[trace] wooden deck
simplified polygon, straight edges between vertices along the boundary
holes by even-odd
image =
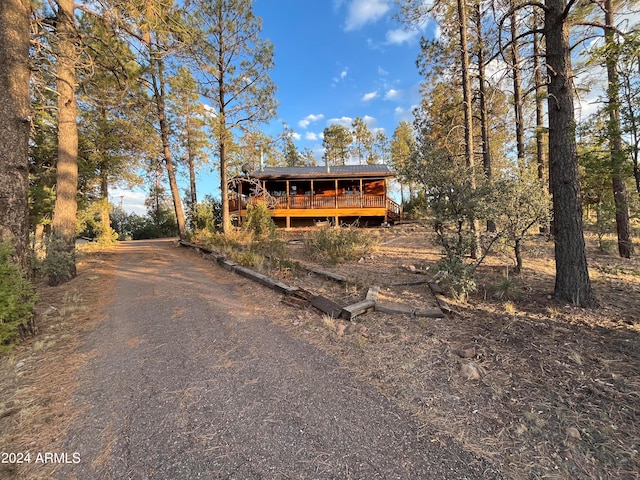
[[[301,195],[275,196],[268,198],[272,213],[271,217],[292,217],[297,218],[308,217],[383,217],[398,221],[401,215],[401,207],[397,203],[383,195],[351,194],[342,194],[337,196]],[[254,204],[264,199],[260,197],[242,198],[241,205],[238,199],[230,199],[229,204],[230,214],[245,218],[248,204]]]

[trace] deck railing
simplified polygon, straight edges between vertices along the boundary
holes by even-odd
[[[397,203],[383,195],[357,194],[342,194],[337,196],[305,195],[273,196],[270,201],[275,209],[315,209],[338,208],[383,208],[386,206],[390,211],[399,215],[400,211],[400,207]],[[256,204],[262,197],[249,197],[247,198],[242,198],[242,210],[246,209],[248,204]],[[231,212],[239,210],[239,199],[229,199],[229,208]]]

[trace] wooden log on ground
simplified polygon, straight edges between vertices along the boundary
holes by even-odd
[[[418,285],[428,283],[428,279],[417,279],[415,280],[410,280],[398,282],[391,283],[390,286],[405,286]]]
[[[292,306],[298,308],[306,308],[310,303],[309,301],[304,299],[298,298],[294,295],[287,295],[283,297],[282,296],[281,302],[287,305]]]
[[[368,289],[365,299],[368,300],[377,301],[378,296],[380,291],[380,287],[378,286],[373,286]]]
[[[433,309],[417,310],[413,313],[416,317],[437,318],[444,318],[445,316],[444,312],[439,308],[431,308]]]
[[[343,307],[339,305],[331,300],[325,297],[319,295],[312,298],[311,305],[324,313],[328,314],[334,318],[337,318],[341,315]]]
[[[437,283],[432,281],[427,283],[429,284],[428,285],[434,295],[441,295],[445,293],[444,289]]]
[[[217,259],[218,263],[225,269],[229,271],[234,271],[238,264],[234,262],[223,257],[221,257]]]
[[[342,309],[341,316],[348,320],[352,320],[359,315],[361,315],[373,309],[376,304],[375,300],[364,300],[348,306],[347,306]]]
[[[389,302],[376,302],[375,307],[375,311],[385,313],[391,314],[395,314],[414,315],[414,308],[410,306],[406,305],[393,303]]]
[[[181,240],[180,239],[179,244],[180,246],[184,246],[196,249],[204,253],[211,254],[215,253],[214,251],[206,247]]]
[[[336,273],[327,271],[314,267],[309,266],[307,265],[301,264],[302,268],[306,270],[315,274],[323,277],[340,283],[344,283],[347,281],[347,277],[343,275]]]
[[[233,268],[235,272],[245,277],[253,280],[274,290],[278,291],[282,293],[288,294],[296,290],[296,287],[292,287],[267,276],[242,266],[237,265]]]
[[[310,302],[316,295],[302,288],[298,287],[292,294],[299,298],[304,299]]]
[[[435,295],[435,297],[439,306],[442,311],[449,314],[449,313],[453,313],[453,310],[445,298],[441,295]]]

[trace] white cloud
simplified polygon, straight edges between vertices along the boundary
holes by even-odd
[[[401,45],[404,43],[410,44],[415,42],[422,33],[422,31],[417,29],[413,30],[406,30],[402,28],[390,30],[386,32],[386,40],[388,44],[397,45]]]
[[[332,80],[332,86],[335,87],[339,82],[344,80],[347,76],[348,72],[348,67],[345,67],[340,73],[338,77],[334,77]]]
[[[365,115],[362,119],[366,125],[370,128],[372,128],[375,126],[376,122],[376,118],[368,115]]]
[[[344,117],[337,118],[333,118],[328,120],[327,123],[329,125],[333,124],[337,124],[345,126],[350,128],[353,120],[351,117],[342,116]]]
[[[372,23],[375,22],[384,16],[391,8],[392,0],[352,0],[347,7],[348,9],[347,17],[345,25],[345,30],[348,31],[356,30],[361,28],[368,23]]]
[[[137,191],[114,189],[110,193],[109,198],[111,203],[117,206],[123,205],[124,210],[128,213],[135,213],[141,215],[146,214],[146,207],[144,203],[146,198],[146,193]]]
[[[394,100],[400,98],[402,94],[402,92],[398,90],[392,88],[387,91],[387,92],[384,97],[385,100]]]
[[[362,100],[366,102],[372,100],[378,96],[378,92],[376,91],[372,91],[374,92],[370,92],[363,95]]]
[[[401,121],[413,122],[414,118],[413,111],[416,107],[416,105],[413,105],[409,108],[405,108],[401,106],[396,107],[394,110],[395,117],[398,122]]]
[[[313,132],[306,132],[305,134],[305,138],[306,140],[315,141],[319,139],[320,138],[318,134]]]
[[[309,114],[303,119],[298,122],[298,124],[301,128],[305,129],[312,123],[320,120],[324,118],[324,114]]]
[[[301,139],[301,135],[299,133],[293,132],[292,131],[291,136],[294,140],[299,140]]]
[[[379,66],[378,67],[378,75],[383,76],[384,76],[388,75],[388,71],[387,71],[383,68]]]

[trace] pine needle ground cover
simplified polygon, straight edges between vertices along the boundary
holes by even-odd
[[[435,442],[446,443],[450,439],[497,464],[507,478],[592,479],[638,478],[640,465],[640,259],[622,260],[613,253],[601,252],[596,234],[587,236],[590,272],[601,307],[591,310],[560,304],[551,298],[554,283],[553,244],[544,237],[532,239],[525,252],[526,260],[521,276],[513,277],[513,262],[509,250],[490,255],[478,271],[478,290],[464,303],[449,299],[456,314],[440,319],[371,313],[358,317],[356,325],[340,320],[328,321],[312,311],[299,311],[286,322],[291,330],[339,358],[362,380],[372,383],[423,421],[425,435]],[[369,229],[369,235],[376,238],[376,251],[359,259],[322,268],[346,275],[353,281],[347,286],[336,286],[309,275],[300,280],[311,290],[348,303],[361,299],[370,285],[381,285],[381,294],[401,303],[416,304],[431,297],[427,285],[396,285],[428,277],[441,256],[428,227],[409,225],[384,231]],[[309,262],[303,247],[291,247],[292,257]],[[292,238],[303,237],[304,233],[291,232]]]

